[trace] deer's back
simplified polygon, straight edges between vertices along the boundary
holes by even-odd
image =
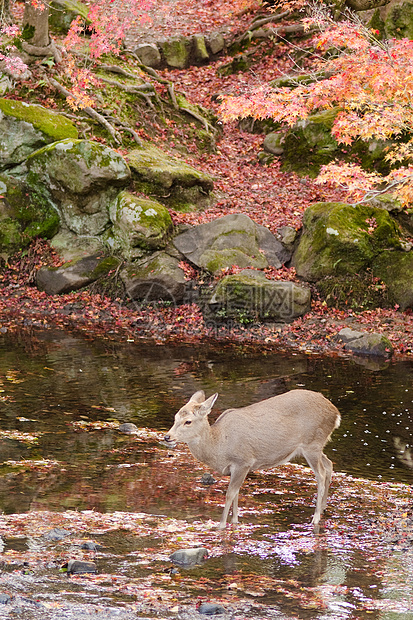
[[[222,445],[228,457],[238,454],[249,455],[249,459],[260,466],[273,462],[276,454],[281,461],[293,452],[300,453],[301,446],[316,445],[324,446],[333,430],[339,425],[340,417],[337,408],[321,394],[307,390],[293,390],[284,394],[270,398],[248,406],[224,411],[211,427],[213,434]]]

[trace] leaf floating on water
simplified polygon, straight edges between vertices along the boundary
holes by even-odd
[[[44,433],[31,434],[17,431],[12,431],[0,430],[0,439],[8,439],[22,442],[23,443],[38,443],[38,438]]]

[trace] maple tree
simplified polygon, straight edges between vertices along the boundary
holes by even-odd
[[[369,172],[356,163],[347,164],[334,162],[323,167],[318,179],[319,183],[332,182],[346,189],[355,200],[367,200],[375,195],[391,191],[395,193],[405,206],[413,202],[413,138],[408,138],[413,130],[413,111],[411,105],[413,90],[413,66],[411,62],[413,50],[413,41],[406,39],[379,40],[377,31],[368,28],[357,21],[346,20],[337,23],[323,10],[319,10],[311,17],[303,20],[306,28],[317,26],[318,32],[313,41],[317,56],[314,68],[314,80],[309,84],[297,84],[291,87],[272,87],[269,83],[238,96],[227,96],[221,107],[222,118],[227,121],[248,117],[259,119],[271,118],[278,123],[292,127],[300,119],[306,119],[313,113],[336,107],[337,112],[331,131],[338,143],[349,146],[357,139],[368,141],[373,139],[392,142],[385,157],[392,169],[388,175]]]

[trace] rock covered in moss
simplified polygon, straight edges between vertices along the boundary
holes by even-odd
[[[334,139],[331,133],[332,126],[339,111],[339,108],[334,108],[313,114],[304,119],[299,121],[282,136],[282,169],[311,177],[315,177],[319,174],[321,166],[327,164],[336,158],[353,160],[355,155],[359,158],[363,168],[375,170],[382,173],[388,173],[389,166],[385,159],[386,148],[390,143],[380,140],[373,140],[366,142],[359,140],[355,140],[350,147],[346,145],[344,148]]]
[[[26,247],[35,237],[50,238],[58,231],[60,222],[58,213],[45,195],[40,190],[34,191],[22,181],[0,173],[0,252],[11,253]]]
[[[80,16],[85,23],[90,23],[87,18],[89,10],[87,6],[78,0],[52,0],[49,6],[49,25],[55,30],[61,33],[65,34],[68,32],[73,20]]]
[[[393,346],[387,337],[382,334],[372,332],[374,333],[365,333],[347,342],[344,346],[345,350],[351,352],[356,355],[367,356],[390,358],[393,353]]]
[[[384,20],[386,36],[389,38],[402,38],[413,39],[413,0],[393,0],[386,9],[386,15]]]
[[[36,281],[38,289],[51,295],[67,293],[84,287],[90,284],[110,271],[117,268],[119,260],[113,257],[99,253],[94,255],[82,258],[76,261],[72,261],[57,268],[42,267],[37,274]]]
[[[303,315],[311,309],[311,295],[310,290],[291,282],[268,280],[262,272],[250,270],[243,270],[239,274],[226,276],[217,284],[209,301],[209,306],[215,314],[224,318],[231,318],[239,320],[254,320],[289,321]]]
[[[177,236],[174,240],[175,247],[190,261],[198,267],[215,274],[219,273],[224,269],[236,265],[242,268],[253,267],[261,270],[270,264],[278,268],[288,259],[285,249],[269,230],[257,224],[247,216],[243,214],[231,214],[210,222],[194,227]]]
[[[33,189],[40,186],[49,187],[54,202],[66,227],[77,235],[99,235],[109,226],[109,208],[116,198],[120,188],[128,184],[130,177],[130,170],[124,158],[113,150],[100,144],[86,140],[75,140],[67,139],[56,142],[37,151],[28,157],[25,164],[26,181]]]
[[[136,189],[152,196],[179,210],[192,210],[205,202],[213,188],[213,180],[209,175],[196,169],[152,145],[148,144],[143,147],[132,150],[126,158],[131,169]]]
[[[380,253],[389,248],[399,249],[401,232],[398,226],[386,211],[366,205],[351,205],[344,203],[316,203],[306,210],[303,220],[303,231],[297,248],[294,253],[292,262],[299,276],[309,281],[316,281],[326,276],[335,275],[355,274],[372,266],[374,260]]]
[[[179,260],[164,252],[157,252],[142,261],[130,263],[120,274],[128,296],[132,299],[147,302],[163,300],[175,304],[182,303],[185,296],[186,288],[186,282],[184,273],[179,264]]]
[[[393,303],[398,305],[402,311],[413,307],[413,251],[406,252],[402,251],[385,251],[378,256],[373,267],[373,274],[379,278],[386,284],[388,291]]]
[[[163,205],[156,201],[138,197],[126,191],[122,191],[110,208],[109,212],[113,227],[111,232],[114,248],[122,250],[123,255],[130,257],[133,253],[133,248],[140,248],[144,250],[151,251],[165,247],[172,228],[172,220],[168,211]]]
[[[75,125],[68,119],[62,115],[40,106],[10,99],[0,98],[0,170],[21,163],[30,154],[47,144],[67,138],[77,139],[78,135]]]
[[[166,64],[170,67],[178,69],[182,69],[188,66],[191,54],[192,46],[192,41],[184,36],[174,37],[174,38],[158,42],[158,44],[161,48],[162,53],[165,59]]]

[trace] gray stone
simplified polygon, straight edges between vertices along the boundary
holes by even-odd
[[[217,32],[214,32],[209,35],[208,40],[208,44],[212,54],[217,54],[225,49],[225,41],[224,37],[221,33]]]
[[[25,166],[27,172],[26,181],[32,188],[42,184],[49,188],[54,202],[57,206],[64,226],[78,235],[100,235],[109,225],[109,207],[115,200],[120,188],[128,184],[130,179],[130,170],[123,157],[111,149],[100,144],[91,141],[65,139],[44,147],[28,157]]]
[[[196,548],[191,548],[178,550],[174,552],[170,555],[170,559],[176,564],[185,567],[187,567],[199,564],[208,557],[208,549],[201,547]]]
[[[303,220],[303,231],[293,256],[292,263],[299,276],[309,281],[316,281],[328,276],[355,275],[374,265],[380,253],[391,248],[395,250],[400,249],[401,229],[385,210],[375,208],[365,204],[353,205],[342,203],[317,203],[306,209]]]
[[[214,603],[210,603],[206,602],[208,603],[202,603],[198,608],[198,612],[201,614],[210,616],[213,615],[220,615],[225,613],[225,608],[220,605]]]
[[[337,339],[341,340],[343,343],[347,343],[355,340],[363,336],[364,334],[365,333],[359,331],[353,330],[349,328],[343,328],[337,335]]]
[[[73,123],[62,115],[51,111],[41,106],[8,99],[0,99],[0,171],[20,163],[33,152],[47,144],[66,138],[77,138],[78,134],[77,130]]]
[[[97,571],[96,563],[88,561],[71,559],[68,563],[67,568],[67,574],[81,574],[94,573],[98,572]]]
[[[165,248],[173,226],[171,217],[166,207],[156,201],[138,197],[124,190],[118,195],[117,199],[109,209],[109,213],[113,226],[111,233],[106,237],[113,249],[121,249],[124,256],[132,256],[134,247],[149,251]],[[109,242],[109,236],[113,235],[113,243]]]
[[[136,434],[138,430],[138,428],[135,424],[131,423],[122,423],[118,428],[119,432],[126,434]]]
[[[404,38],[413,39],[413,4],[412,0],[392,0],[386,8],[385,26],[386,36],[389,38]]]
[[[144,43],[137,46],[134,50],[134,52],[139,58],[144,65],[154,68],[156,68],[160,66],[162,62],[161,54],[158,48],[155,44],[148,43]]]
[[[38,289],[51,295],[67,293],[84,287],[93,282],[113,269],[117,267],[119,260],[113,257],[107,257],[102,254],[98,254],[82,258],[77,261],[70,262],[58,268],[51,268],[43,267],[37,272],[36,281]]]
[[[54,528],[50,530],[43,534],[43,538],[49,541],[60,541],[62,540],[71,534],[71,532],[62,528]]]
[[[209,55],[207,50],[204,36],[200,34],[197,34],[192,37],[193,43],[193,57],[196,62],[204,62],[209,59]]]
[[[164,41],[160,41],[158,42],[160,46],[167,65],[172,68],[182,69],[188,66],[192,45],[192,41],[184,36],[174,38]]]
[[[146,144],[142,147],[135,149],[128,153],[126,158],[131,169],[136,190],[151,196],[177,210],[189,211],[207,205],[210,200],[210,193],[213,188],[213,180],[210,175],[196,169],[177,158],[173,157],[151,144]]]
[[[360,337],[350,341],[345,344],[345,350],[354,353],[355,355],[368,356],[372,356],[388,358],[392,356],[393,352],[393,346],[385,335],[377,333],[366,333]]]
[[[125,286],[127,294],[131,299],[145,302],[158,301],[162,300],[177,304],[182,303],[186,290],[186,282],[184,272],[179,266],[179,260],[170,256],[164,252],[157,252],[148,258],[140,262],[130,263],[127,268],[121,271],[121,278]]]
[[[285,136],[285,132],[273,132],[266,135],[263,144],[264,151],[276,155],[281,155],[284,151],[283,143]]]
[[[264,268],[271,264],[277,268],[281,266],[283,260],[288,258],[284,248],[268,229],[258,225],[245,214],[230,214],[206,224],[199,225],[177,236],[174,240],[175,247],[192,263],[215,274],[220,273],[222,269],[236,265],[243,268],[252,267],[260,269]]]
[[[237,320],[255,320],[290,321],[309,312],[311,305],[311,291],[292,282],[268,280],[263,273],[249,270],[243,270],[239,274],[226,276],[218,282],[209,301],[209,307],[214,313],[223,318],[233,318]]]
[[[80,16],[82,20],[87,22],[87,19],[89,10],[87,6],[78,0],[52,0],[49,6],[49,25],[59,32],[65,34],[68,32],[72,22],[76,17]]]
[[[8,594],[4,593],[0,593],[0,604],[6,604],[10,602],[11,601],[11,597]]]
[[[297,233],[296,229],[290,226],[282,226],[277,231],[281,237],[282,244],[289,248],[293,247],[294,244],[297,239]]]
[[[0,73],[0,97],[1,97],[8,91],[12,89],[12,83],[9,77]]]

